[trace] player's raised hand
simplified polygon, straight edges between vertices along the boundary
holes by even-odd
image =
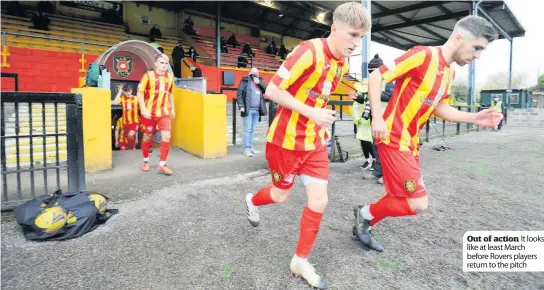
[[[357,99],[358,95],[356,92],[349,92],[348,95],[349,98],[353,99]]]
[[[372,135],[374,139],[382,139],[386,138],[389,134],[387,127],[383,118],[375,118],[372,120],[371,127]]]
[[[336,121],[335,115],[336,111],[325,108],[321,109],[322,108],[312,108],[312,110],[309,116],[309,118],[313,120],[318,126],[329,126]]]
[[[474,123],[480,126],[486,127],[494,129],[497,129],[498,125],[503,118],[503,114],[496,112],[494,108],[490,108],[483,110],[475,114],[475,118]]]

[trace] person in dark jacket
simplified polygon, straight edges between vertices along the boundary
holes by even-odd
[[[177,46],[173,48],[172,55],[173,67],[174,77],[178,79],[181,78],[182,62],[182,60],[185,56],[185,52],[181,40],[179,40]]]
[[[266,90],[266,86],[261,78],[259,78],[259,72],[257,68],[251,68],[248,77],[243,77],[238,87],[236,100],[243,120],[244,134],[243,140],[244,146],[244,155],[250,157],[258,153],[253,146],[255,128],[261,116],[265,116],[267,113],[264,98],[264,94]]]

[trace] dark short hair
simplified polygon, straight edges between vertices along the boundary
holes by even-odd
[[[479,16],[471,15],[463,18],[457,22],[455,26],[463,29],[469,32],[478,38],[484,38],[490,43],[497,39],[498,35],[495,29],[491,23],[484,18]]]
[[[130,91],[132,90],[132,86],[128,84],[124,84],[122,88],[123,91]]]

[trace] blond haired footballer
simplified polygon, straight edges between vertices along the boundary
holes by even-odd
[[[258,206],[284,202],[289,198],[296,175],[300,176],[306,188],[307,204],[303,210],[300,225],[300,234],[295,253],[289,266],[292,273],[305,279],[310,285],[319,289],[328,289],[327,283],[318,275],[307,259],[315,241],[328,200],[327,187],[329,176],[329,165],[326,142],[330,137],[327,129],[335,120],[335,112],[326,108],[329,97],[348,71],[348,57],[359,47],[363,36],[371,31],[371,18],[369,13],[361,4],[353,2],[340,5],[334,12],[330,36],[326,38],[308,40],[301,43],[293,50],[271,80],[265,94],[270,99],[280,105],[267,134],[266,154],[272,177],[272,184],[262,188],[255,194],[246,194],[247,217],[251,225],[258,226],[260,221]]]

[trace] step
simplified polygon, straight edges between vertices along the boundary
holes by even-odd
[[[53,136],[49,136],[45,138],[46,143],[45,141],[46,147],[50,145],[55,146],[56,142],[56,138],[58,138],[59,145],[60,144],[66,144],[66,136],[59,136],[57,137]],[[30,142],[30,138],[28,137],[21,137],[23,138],[19,138],[19,146],[29,146]],[[33,146],[42,145],[43,145],[43,137],[32,137],[33,141],[32,142]],[[16,146],[16,142],[15,138],[8,138],[10,139],[6,139],[6,147],[9,148],[9,146]]]
[[[30,127],[30,121],[29,123],[27,119],[23,121],[19,121],[19,126],[20,128],[25,127]],[[42,125],[42,121],[41,119],[32,122],[32,127],[34,128],[39,127],[43,127]],[[55,121],[46,121],[45,123],[46,127],[55,127]],[[14,121],[5,124],[5,128],[15,128],[15,123]],[[61,120],[63,121],[58,121],[58,126],[61,127],[65,127],[66,125],[66,120]]]
[[[8,165],[15,165],[16,167],[17,162],[17,158],[15,154],[8,154],[10,155],[6,155],[6,165],[9,167]],[[56,163],[56,152],[46,152],[46,157],[47,163]],[[19,157],[19,163],[30,164],[30,154],[20,154]],[[43,162],[44,158],[43,153],[41,154],[33,155],[33,161],[36,162]],[[68,152],[64,151],[63,152],[59,152],[59,162],[62,161],[66,161],[67,159],[67,153]]]
[[[58,133],[56,134],[65,134],[66,132],[66,127],[57,127],[59,128],[51,127],[46,127],[44,131],[48,134]],[[30,135],[30,129],[29,127],[25,127],[23,128],[19,128],[19,136],[24,135],[24,136],[29,135]],[[16,136],[16,128],[6,128],[5,131],[5,136]],[[32,131],[33,135],[37,134],[41,134],[44,132],[43,127],[39,127],[35,128],[33,126]]]
[[[43,145],[33,145],[32,151],[34,155],[40,154],[43,155]],[[20,144],[19,149],[19,154],[30,154],[30,145],[22,146]],[[46,148],[47,152],[55,152],[56,148],[55,144],[46,144]],[[17,150],[16,146],[12,146],[7,150],[6,154],[17,154]],[[59,143],[59,149],[58,147],[59,152],[65,152],[67,149],[67,145],[64,143]]]
[[[50,116],[46,114],[45,117],[45,121],[48,122],[55,122],[55,118],[56,119],[60,122],[61,121],[66,122],[66,118],[65,115],[60,115],[56,118],[54,114]],[[33,113],[32,118],[32,122],[42,122],[42,115],[34,115]],[[24,116],[19,115],[19,122],[29,122],[30,119],[28,114]],[[11,116],[13,117],[9,117],[6,123],[10,122],[11,123],[17,122],[15,116]]]

